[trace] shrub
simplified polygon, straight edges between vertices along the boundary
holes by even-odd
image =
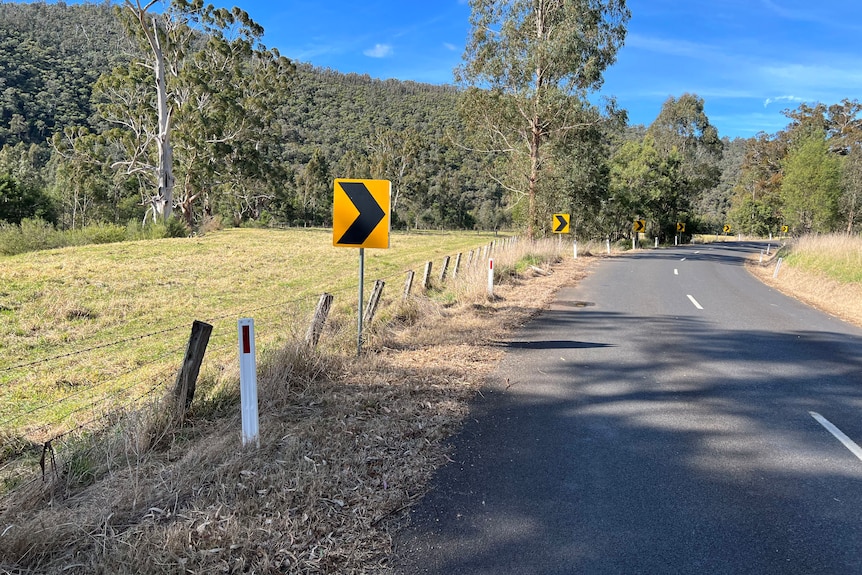
[[[0,224],[0,254],[7,255],[13,255],[27,252],[60,247],[64,245],[62,234],[56,231],[51,224],[39,218],[21,220],[20,225],[8,224]]]

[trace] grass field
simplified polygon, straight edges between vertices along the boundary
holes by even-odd
[[[496,285],[493,298],[486,293],[487,266],[473,265],[443,283],[438,280],[440,258],[490,243],[491,235],[428,234],[394,237],[390,251],[369,251],[366,279],[387,278],[389,296],[369,330],[366,352],[358,359],[354,351],[357,251],[330,248],[327,232],[234,230],[197,239],[48,252],[2,260],[3,280],[16,282],[16,291],[4,288],[3,343],[17,350],[0,368],[11,390],[28,371],[45,371],[31,385],[49,377],[79,380],[76,386],[55,383],[39,388],[48,403],[54,393],[64,400],[100,385],[88,382],[123,360],[132,379],[119,387],[114,404],[131,400],[137,387],[154,385],[145,369],[164,363],[169,384],[193,318],[214,320],[215,350],[208,349],[203,378],[224,382],[207,397],[196,396],[190,410],[176,419],[166,393],[146,395],[142,407],[55,441],[53,451],[34,443],[0,459],[0,572],[31,573],[385,573],[393,529],[401,514],[422,491],[434,469],[446,461],[446,439],[467,413],[467,402],[485,382],[504,350],[508,331],[544,307],[559,287],[582,277],[594,257],[560,258],[560,241],[500,242],[494,249]],[[253,314],[259,336],[277,330],[289,341],[269,340],[258,362],[260,446],[241,447],[237,370],[224,361],[208,368],[213,350],[236,356],[236,318]],[[313,305],[324,289],[346,302],[324,337],[350,336],[342,344],[312,352],[292,335],[306,331],[306,317],[296,320],[297,301]],[[420,270],[426,261],[435,262],[435,287],[401,302],[404,271]],[[59,316],[57,325],[37,321],[40,313]],[[26,416],[42,420],[53,407]],[[69,417],[77,422],[90,416],[87,410]],[[80,365],[104,366],[81,375]],[[45,457],[44,479],[39,469],[39,452]],[[32,439],[49,430],[29,429]],[[4,408],[18,400],[6,395]]]
[[[193,319],[215,325],[207,358],[234,352],[237,318],[254,316],[259,349],[280,342],[307,327],[308,315],[322,292],[334,293],[337,310],[356,310],[358,290],[358,249],[331,247],[331,231],[315,229],[281,230],[232,229],[187,239],[170,239],[87,246],[0,257],[0,425],[0,435],[23,437],[40,442],[55,434],[102,416],[105,411],[146,399],[151,392],[161,390],[176,377]],[[366,250],[366,285],[377,279],[389,280],[389,294],[401,290],[406,269],[419,271],[427,260],[439,266],[444,255],[453,255],[491,243],[493,234],[466,233],[393,233],[389,250]]]

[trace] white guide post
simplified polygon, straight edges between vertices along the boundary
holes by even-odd
[[[488,297],[493,299],[494,293],[494,262],[493,258],[489,258],[488,279]]]
[[[259,448],[259,425],[256,368],[256,355],[254,335],[254,319],[246,318],[238,321],[240,372],[242,428],[242,445],[246,446],[252,443]]]
[[[577,259],[578,257],[578,247],[576,239],[573,243],[573,247],[574,259]]]

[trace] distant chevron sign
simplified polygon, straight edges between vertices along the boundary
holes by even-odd
[[[333,208],[333,245],[337,247],[389,248],[391,183],[387,180],[362,180],[336,179],[334,185]]]
[[[553,219],[552,228],[553,226],[553,232],[563,234],[570,233],[570,214],[554,214]]]

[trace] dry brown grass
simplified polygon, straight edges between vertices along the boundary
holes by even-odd
[[[862,283],[842,281],[834,275],[818,270],[817,265],[811,265],[812,259],[807,259],[803,265],[794,265],[793,260],[783,261],[777,278],[773,277],[779,257],[787,257],[789,248],[774,252],[760,264],[759,258],[750,259],[748,269],[763,282],[786,294],[822,311],[849,323],[862,327]],[[862,248],[858,239],[853,245],[849,246],[847,240],[841,240],[837,246],[835,239],[827,237],[820,241],[809,237],[803,242],[802,249],[816,251],[827,256],[831,253],[840,255],[841,261],[862,257]]]
[[[581,278],[595,258],[565,259],[539,272],[529,269],[498,286],[491,300],[464,269],[455,299],[441,289],[403,303],[393,289],[376,325],[368,332],[367,353],[361,358],[310,351],[293,343],[265,358],[260,369],[261,448],[241,449],[234,369],[206,376],[220,380],[192,409],[181,426],[157,406],[118,421],[117,425],[75,452],[75,460],[63,461],[58,478],[28,485],[0,504],[0,571],[28,573],[368,573],[385,571],[390,546],[389,521],[421,495],[432,472],[448,458],[442,440],[452,434],[468,411],[468,402],[487,378],[504,352],[499,344],[514,328],[547,305],[558,288]]]

